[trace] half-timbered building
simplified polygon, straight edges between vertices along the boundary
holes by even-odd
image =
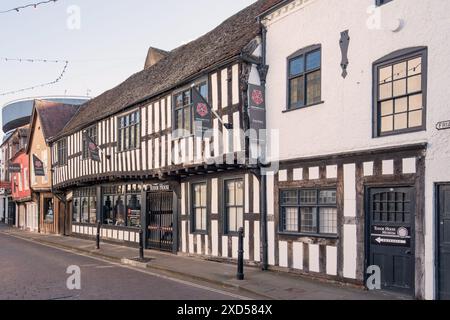
[[[259,177],[248,159],[249,142],[243,133],[249,127],[247,113],[247,90],[249,84],[260,85],[257,67],[261,60],[259,24],[256,19],[265,1],[259,1],[230,18],[209,33],[187,44],[168,52],[151,48],[144,70],[135,74],[121,84],[86,103],[58,136],[52,142],[52,170],[55,191],[65,192],[72,221],[71,231],[74,236],[92,237],[96,234],[96,222],[102,223],[101,239],[136,246],[142,229],[147,248],[227,260],[238,257],[238,231],[242,226],[245,230],[245,259],[249,262],[260,262],[260,199]],[[194,110],[192,98],[197,91],[212,110],[212,134],[199,137],[195,134],[194,112],[207,110]],[[89,145],[98,146],[100,162],[90,156]]]
[[[447,40],[449,2],[393,0],[387,1],[363,0],[334,1],[316,0],[278,0],[260,18],[265,28],[266,61],[269,66],[267,81],[267,127],[279,130],[280,170],[268,178],[267,188],[268,240],[268,261],[272,268],[295,272],[317,277],[363,285],[380,267],[382,289],[406,293],[417,298],[448,298],[450,293],[448,235],[450,163],[449,106],[449,92],[444,84],[450,83],[448,57],[450,53]]]
[[[29,158],[30,167],[29,176],[29,183],[32,193],[32,202],[29,207],[29,215],[38,217],[39,229],[40,233],[65,234],[65,198],[61,198],[57,192],[53,192],[53,178],[51,165],[52,161],[52,156],[49,142],[52,137],[59,133],[78,110],[78,106],[42,100],[35,100],[31,117],[30,132],[26,151]]]

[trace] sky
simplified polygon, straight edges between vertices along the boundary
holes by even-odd
[[[256,0],[121,0],[58,0],[57,2],[38,6],[4,14],[0,13],[0,107],[14,100],[31,97],[48,96],[89,96],[94,97],[117,85],[133,74],[143,69],[145,59],[149,46],[166,50],[170,50],[197,38],[215,27],[227,18]],[[68,68],[62,79],[57,84],[15,94],[3,96],[1,94],[53,81],[61,74],[65,62],[55,63],[5,61],[4,58],[17,59],[69,60]],[[28,4],[36,3],[42,0],[0,0],[0,12]]]

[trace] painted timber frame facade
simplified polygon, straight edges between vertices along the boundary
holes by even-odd
[[[147,247],[191,255],[208,256],[226,260],[236,258],[238,242],[237,226],[242,226],[245,230],[246,259],[248,263],[260,262],[260,190],[257,172],[248,160],[249,141],[242,133],[248,128],[247,105],[247,88],[249,83],[259,85],[259,77],[256,67],[261,60],[259,29],[256,19],[262,0],[242,12],[251,11],[251,19],[245,20],[252,25],[251,37],[234,56],[216,61],[202,71],[190,75],[181,82],[174,83],[164,92],[123,107],[98,121],[87,123],[74,130],[67,130],[53,140],[51,151],[54,190],[65,193],[72,219],[71,233],[83,237],[94,237],[97,222],[102,221],[102,236],[104,240],[135,246],[139,243],[139,232],[142,228]],[[218,116],[213,115],[213,135],[200,139],[193,134],[174,136],[175,97],[178,93],[188,90],[201,83],[206,85],[206,93],[204,97]],[[123,151],[120,133],[123,118],[130,114],[134,125],[138,125],[138,144]],[[198,184],[204,185],[206,218],[199,228],[195,223],[193,189]],[[87,129],[95,133],[95,141],[99,148],[101,161],[97,162],[83,155],[83,137]],[[63,141],[67,146],[67,160],[61,161],[57,147]],[[224,197],[226,186],[235,192],[232,205]],[[229,226],[227,213],[236,215]],[[159,67],[158,63],[142,72],[149,72]],[[127,217],[120,219],[124,205]],[[227,129],[221,123],[229,124],[233,127]],[[89,209],[83,204],[90,200]],[[140,215],[140,224],[136,220],[136,215]],[[110,218],[111,211],[115,217]]]

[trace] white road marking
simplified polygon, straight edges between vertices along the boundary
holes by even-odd
[[[188,281],[170,277],[170,276],[163,275],[146,270],[130,266],[115,262],[110,261],[86,254],[81,253],[68,249],[57,247],[47,244],[39,242],[34,239],[30,239],[21,237],[14,234],[4,232],[0,231],[2,234],[26,241],[32,243],[70,253],[74,255],[82,256],[88,258],[110,264],[115,266],[132,270],[159,278],[167,280],[200,289],[212,292],[231,297],[236,299],[243,300],[253,300],[251,298],[221,290],[212,288],[206,286],[193,283]]]

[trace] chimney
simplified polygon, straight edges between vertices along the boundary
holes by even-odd
[[[144,69],[146,69],[154,65],[164,58],[168,55],[169,55],[169,52],[159,49],[151,47],[150,47],[148,51],[147,57],[145,63]]]

